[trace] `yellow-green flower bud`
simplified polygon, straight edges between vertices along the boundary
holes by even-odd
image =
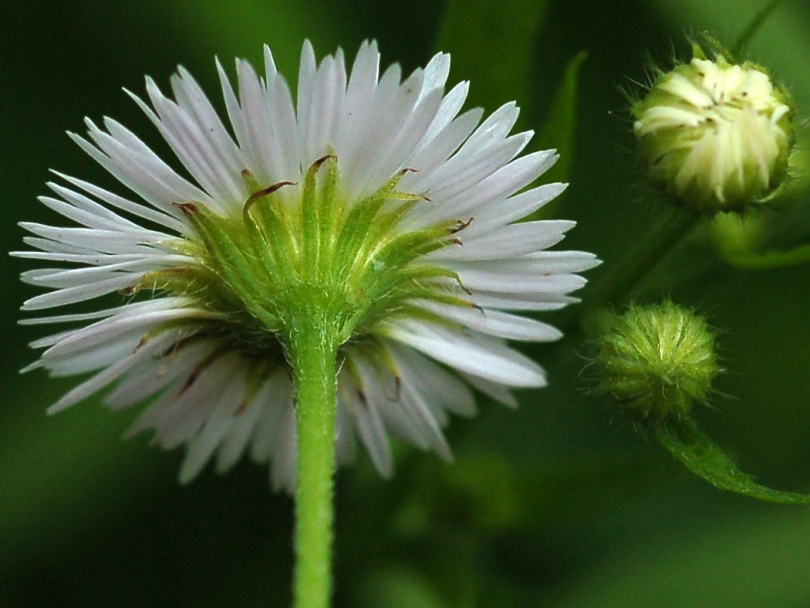
[[[785,89],[774,85],[767,71],[752,63],[734,64],[721,53],[712,60],[707,59],[700,47],[694,46],[694,59],[658,76],[644,98],[634,104],[631,110],[641,159],[653,184],[679,204],[711,214],[718,212],[742,212],[751,204],[771,197],[787,177],[789,158],[794,141],[792,102]]]
[[[606,331],[599,337],[597,361],[600,380],[599,391],[613,396],[620,407],[636,420],[642,422],[656,422],[672,417],[682,417],[689,413],[694,403],[705,401],[711,391],[711,381],[720,372],[714,350],[715,337],[703,318],[668,301],[658,305],[632,305],[623,315],[613,315],[609,320]]]

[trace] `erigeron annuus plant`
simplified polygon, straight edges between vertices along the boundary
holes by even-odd
[[[514,403],[510,389],[545,385],[543,368],[507,344],[506,340],[550,341],[562,335],[548,324],[511,312],[554,310],[574,301],[569,294],[585,283],[577,274],[598,263],[591,253],[546,250],[561,240],[572,221],[519,221],[562,192],[562,183],[528,188],[557,158],[551,150],[519,156],[532,133],[509,135],[519,111],[510,103],[484,119],[478,108],[459,114],[469,86],[464,82],[445,94],[450,57],[440,54],[404,80],[396,63],[379,76],[379,54],[374,44],[363,44],[350,71],[341,51],[317,64],[311,45],[305,43],[295,97],[266,49],[264,79],[247,62],[237,61],[237,88],[219,67],[232,136],[199,86],[184,69],[172,79],[173,100],[147,79],[148,103],[132,95],[171,147],[190,179],[170,166],[121,123],[105,118],[103,128],[88,120],[89,139],[72,135],[79,145],[133,193],[131,199],[67,175],[42,202],[78,225],[66,228],[27,223],[29,250],[15,255],[62,265],[25,272],[24,280],[51,290],[24,303],[26,312],[67,306],[119,292],[136,299],[104,310],[30,319],[27,323],[66,323],[74,327],[33,343],[45,351],[34,365],[56,375],[93,374],[52,405],[51,412],[63,410],[102,390],[114,410],[150,402],[131,432],[154,429],[156,442],[164,448],[187,447],[179,478],[192,480],[212,457],[223,472],[246,453],[259,463],[270,462],[273,486],[295,492],[297,513],[295,595],[298,606],[325,606],[330,594],[331,507],[334,464],[350,461],[358,438],[383,476],[393,472],[388,433],[451,458],[442,430],[451,412],[470,416],[475,410],[472,387],[506,404]]]

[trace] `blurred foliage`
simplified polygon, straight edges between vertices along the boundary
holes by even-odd
[[[362,39],[378,38],[385,61],[399,61],[407,71],[426,61],[437,47],[454,53],[451,80],[471,79],[471,102],[493,109],[515,98],[523,108],[520,126],[540,132],[545,146],[551,123],[569,124],[555,144],[566,153],[571,185],[557,214],[579,221],[564,246],[596,252],[604,261],[603,272],[644,234],[658,203],[645,198],[632,153],[632,136],[620,85],[644,81],[646,53],[664,64],[673,52],[688,57],[684,33],[706,28],[731,45],[766,1],[652,0],[585,2],[523,0],[407,1],[154,0],[68,3],[44,0],[21,3],[0,2],[0,67],[7,78],[0,96],[0,128],[3,195],[0,237],[8,250],[22,247],[17,221],[58,221],[34,198],[45,193],[49,167],[108,184],[111,180],[71,143],[63,131],[82,130],[81,117],[115,116],[161,150],[159,139],[120,87],[139,92],[148,73],[164,84],[178,62],[188,66],[210,92],[218,88],[212,57],[260,60],[262,43],[271,45],[280,67],[293,81],[302,40],[308,36],[322,55],[341,45],[351,57]],[[523,394],[516,412],[483,401],[478,418],[454,421],[449,435],[458,463],[446,466],[433,456],[402,449],[393,481],[380,481],[365,457],[338,476],[337,607],[594,606],[805,606],[810,604],[810,521],[805,510],[758,504],[721,493],[686,473],[667,453],[615,416],[608,402],[585,395],[593,385],[583,361],[548,360],[540,347],[532,350],[550,370],[551,387]],[[118,441],[135,412],[110,414],[94,400],[48,420],[43,410],[72,380],[45,380],[40,371],[21,376],[16,371],[35,357],[24,345],[41,332],[16,325],[19,304],[34,291],[18,283],[25,262],[5,257],[0,270],[4,400],[0,420],[0,607],[72,606],[289,606],[291,500],[269,492],[266,471],[246,463],[224,478],[208,473],[187,488],[175,484],[179,455],[148,449],[147,440]],[[700,425],[766,486],[810,490],[810,315],[810,265],[753,273],[715,263],[715,246],[706,232],[662,268],[643,296],[655,300],[663,294],[705,312],[720,331],[723,364],[729,371],[716,385],[728,397],[701,415]],[[802,0],[783,0],[742,51],[770,68],[790,86],[802,117],[810,107],[810,4]],[[782,251],[810,241],[810,212],[806,188],[797,187],[794,198],[755,218],[758,244]]]
[[[555,148],[560,157],[556,164],[546,174],[545,179],[552,181],[568,182],[570,178],[575,137],[577,109],[577,87],[583,63],[587,57],[587,53],[581,50],[567,65],[563,79],[555,96],[551,108],[537,137],[537,148],[542,149]],[[543,208],[543,213],[550,217],[549,204]]]
[[[489,113],[509,101],[516,101],[521,108],[529,107],[539,31],[549,2],[545,0],[447,0],[435,47],[437,51],[450,52],[453,58],[453,79],[473,80],[468,102],[484,107]],[[527,124],[524,116],[517,126]]]

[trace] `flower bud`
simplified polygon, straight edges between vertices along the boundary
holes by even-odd
[[[693,60],[658,76],[645,97],[633,105],[631,112],[635,119],[634,132],[638,141],[640,157],[653,184],[679,204],[710,214],[721,212],[743,212],[750,204],[766,200],[783,184],[788,172],[788,161],[794,141],[792,102],[787,91],[774,85],[766,70],[752,63],[734,64],[720,51],[713,60],[707,59],[701,48],[695,44]]]
[[[597,341],[598,349],[597,361],[600,376],[599,392],[611,394],[622,409],[639,422],[656,422],[672,417],[682,417],[689,413],[694,403],[705,401],[711,391],[711,382],[719,371],[714,349],[715,337],[703,318],[668,301],[658,305],[632,305],[623,315],[611,315],[606,330]]]

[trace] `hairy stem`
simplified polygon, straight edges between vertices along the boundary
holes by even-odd
[[[335,465],[334,451],[335,435],[337,369],[337,348],[329,333],[315,323],[302,323],[290,339],[289,352],[296,395],[296,413],[298,448],[296,501],[295,564],[293,593],[295,608],[327,608],[331,602],[332,580],[333,510],[333,481]]]

